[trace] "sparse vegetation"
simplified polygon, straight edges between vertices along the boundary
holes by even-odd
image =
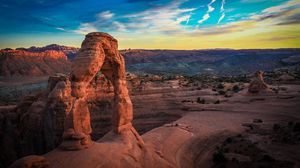
[[[197,98],[197,103],[201,104],[205,104],[205,99],[204,99],[200,97]]]

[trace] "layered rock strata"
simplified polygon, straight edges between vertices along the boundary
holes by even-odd
[[[88,147],[91,143],[90,135],[92,131],[90,121],[90,114],[88,108],[86,99],[87,95],[86,92],[88,86],[100,70],[112,84],[114,89],[114,96],[112,118],[113,131],[119,135],[124,130],[128,130],[133,129],[131,122],[133,117],[132,109],[132,105],[126,85],[126,76],[124,59],[118,50],[118,41],[108,34],[95,32],[96,33],[89,33],[83,42],[77,57],[74,60],[71,69],[71,86],[72,90],[71,94],[74,98],[71,110],[66,119],[65,126],[65,131],[63,137],[64,140],[61,146],[61,148],[69,150],[75,150]]]
[[[52,75],[56,73],[65,73],[70,71],[70,61],[68,61],[67,56],[63,52],[59,51],[49,50],[42,52],[31,52],[20,50],[0,50],[0,76],[8,77],[19,76],[41,76]]]

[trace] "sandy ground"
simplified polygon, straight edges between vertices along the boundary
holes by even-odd
[[[243,91],[239,93],[219,104],[201,104],[189,102],[185,103],[186,110],[191,112],[185,113],[183,117],[171,124],[151,130],[142,136],[145,142],[152,144],[156,149],[160,151],[162,156],[166,157],[169,161],[177,163],[181,167],[210,167],[214,166],[212,158],[217,146],[222,144],[228,137],[243,133],[247,130],[247,127],[243,126],[253,122],[254,118],[262,120],[264,125],[272,125],[276,123],[293,122],[300,122],[300,108],[299,104],[300,100],[300,85],[285,85],[286,91],[276,94],[249,95]],[[270,143],[269,145],[261,145],[258,147],[262,148],[274,158],[278,160],[287,160],[293,163],[295,167],[299,167],[300,163],[299,159],[300,157],[299,144],[275,144]],[[191,93],[183,92],[185,93],[174,94],[179,100],[188,98],[184,95],[188,94],[191,100]],[[182,131],[190,133],[183,136]],[[196,93],[197,96],[205,94]],[[204,93],[207,91],[195,91]],[[173,141],[177,141],[175,146]],[[270,141],[270,138],[266,140]]]
[[[154,113],[165,113],[169,115],[174,114],[183,115],[180,119],[151,130],[142,135],[143,140],[153,151],[159,155],[160,159],[168,162],[173,167],[180,167],[184,168],[197,167],[235,167],[300,167],[300,150],[299,139],[295,141],[297,143],[274,141],[272,130],[274,124],[291,122],[295,123],[300,121],[299,109],[300,95],[300,85],[284,85],[283,91],[278,94],[270,93],[272,94],[251,95],[247,94],[245,90],[235,94],[231,97],[225,99],[222,95],[217,96],[210,89],[200,90],[189,88],[168,90],[170,92],[162,92],[157,90],[132,96],[137,115],[143,112],[138,110],[147,109],[149,114]],[[56,150],[45,155],[52,162],[58,159],[58,154],[67,158],[56,165],[62,167],[70,165],[74,167],[80,167],[85,164],[90,164],[90,168],[99,166],[101,162],[97,161],[91,162],[100,156],[103,158],[103,155],[107,149],[112,156],[113,154],[101,139],[93,145],[93,147],[86,150],[73,152],[64,152]],[[221,100],[221,104],[200,104],[195,101],[198,96],[206,96],[207,99],[216,99]],[[216,161],[216,152],[223,149],[230,150],[225,153],[227,161],[222,163],[222,158]],[[74,158],[82,157],[86,158],[84,162],[73,163]],[[91,160],[87,157],[92,154]],[[281,136],[286,136],[283,134],[275,134]]]
[[[228,138],[234,137],[234,142],[232,146],[236,146],[238,140],[237,135],[242,135],[246,142],[254,145],[260,153],[262,151],[270,155],[274,160],[291,162],[292,167],[300,167],[300,152],[299,139],[294,143],[273,142],[272,137],[272,127],[276,124],[283,124],[291,122],[295,123],[300,121],[300,85],[281,85],[282,88],[279,94],[272,93],[268,94],[250,95],[246,93],[246,89],[234,94],[231,98],[223,95],[216,95],[216,92],[211,89],[200,89],[196,87],[179,87],[175,84],[162,87],[158,86],[153,88],[149,87],[144,91],[139,91],[132,93],[131,97],[134,107],[134,119],[133,124],[142,135],[143,140],[149,146],[164,160],[178,167],[219,167],[213,160],[214,155],[219,148],[224,148],[229,145],[224,143]],[[100,150],[104,144],[99,144],[99,151],[95,148],[84,150],[83,155],[87,152],[96,150],[99,155],[103,155],[104,150]],[[206,100],[206,104],[201,104],[197,103],[198,96]],[[247,152],[239,155],[238,160],[247,157]],[[68,166],[68,162],[74,162],[71,157],[63,163]],[[81,153],[79,152],[71,156],[77,157]],[[248,128],[253,126],[255,127],[254,131]],[[261,123],[255,123],[254,120],[259,120]],[[45,156],[53,155],[51,152]],[[92,159],[97,159],[96,154]],[[50,159],[55,162],[55,157]],[[214,103],[219,100],[219,104]],[[277,167],[272,162],[273,167]],[[101,143],[101,140],[97,142],[95,143]]]

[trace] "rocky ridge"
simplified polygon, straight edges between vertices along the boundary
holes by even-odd
[[[0,50],[0,76],[7,76],[5,77],[14,76],[37,76],[50,75],[55,73],[66,72],[70,71],[70,63],[68,60],[66,55],[62,51],[49,50],[42,52],[31,52],[19,50]]]
[[[63,52],[69,59],[73,59],[76,55],[79,50],[79,48],[74,47],[66,46],[55,44],[51,44],[43,47],[37,47],[33,46],[28,48],[16,48],[16,50],[21,50],[31,52],[44,52],[48,50],[52,50],[59,51]]]

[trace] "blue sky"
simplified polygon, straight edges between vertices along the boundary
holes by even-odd
[[[39,46],[54,43],[79,47],[86,33],[94,31],[101,31],[110,33],[119,40],[121,48],[159,48],[186,49],[209,48],[256,48],[257,41],[252,36],[260,37],[258,41],[269,40],[270,45],[266,45],[265,48],[288,47],[299,47],[299,30],[300,16],[299,7],[300,3],[296,0],[151,0],[112,0],[108,1],[96,0],[12,0],[7,1],[0,0],[0,48],[9,47],[26,47],[34,45]],[[252,43],[247,43],[243,47],[239,43],[245,40],[252,40]],[[267,39],[260,39],[263,33]],[[224,45],[228,41],[228,45]]]

